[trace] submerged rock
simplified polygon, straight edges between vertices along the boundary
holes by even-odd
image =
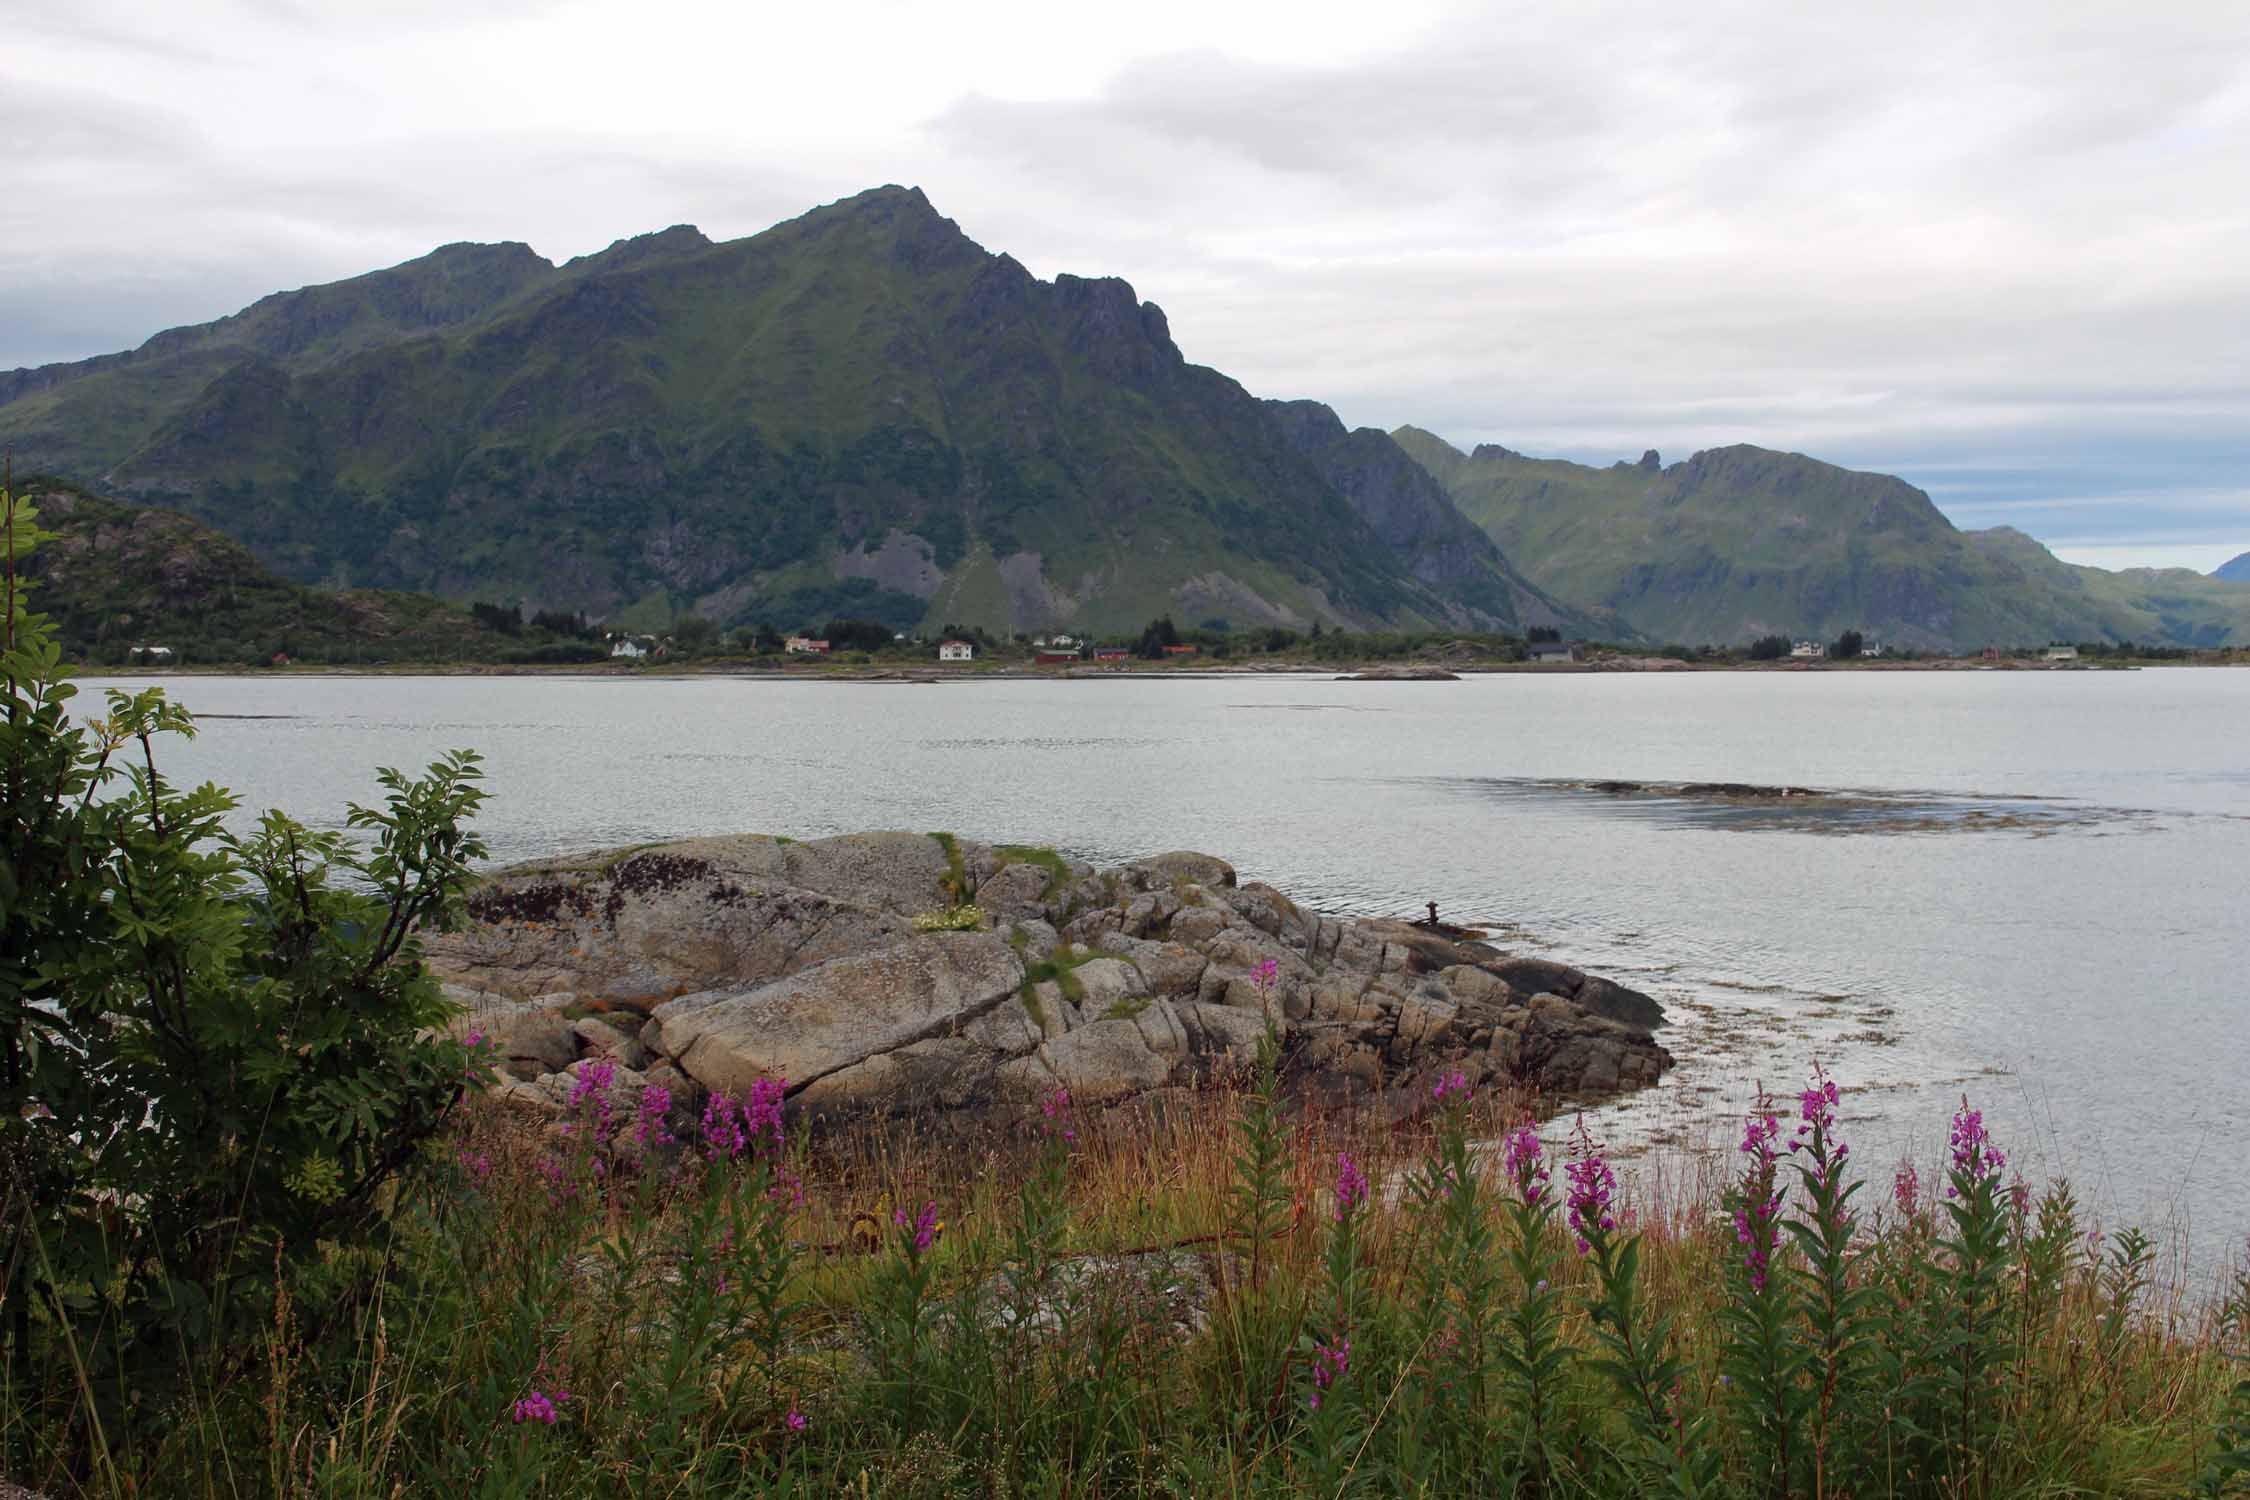
[[[1650,1034],[1664,1013],[1652,997],[1548,959],[1509,954],[1454,928],[1317,914],[1214,856],[1178,851],[1103,870],[1032,851],[917,834],[881,833],[803,843],[760,837],[705,839],[499,871],[474,891],[465,929],[428,937],[431,967],[476,1006],[475,1024],[496,1040],[515,1102],[568,1101],[576,1060],[599,1056],[688,1098],[701,1089],[745,1094],[758,1077],[784,1077],[798,1114],[832,1120],[891,1113],[1025,1116],[1056,1087],[1093,1104],[1247,1074],[1270,1024],[1290,1083],[1302,1091],[1377,1099],[1400,1114],[1417,1107],[1441,1072],[1563,1095],[1605,1095],[1654,1083],[1672,1059]],[[978,930],[916,931],[916,917],[980,922]]]

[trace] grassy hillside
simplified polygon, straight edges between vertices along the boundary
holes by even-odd
[[[898,624],[1129,628],[1158,613],[1250,623],[1514,626],[1519,597],[1502,569],[1484,568],[1465,595],[1416,575],[1258,402],[1225,376],[1184,361],[1159,310],[1119,280],[1034,279],[1013,259],[981,250],[913,190],[884,187],[726,245],[681,226],[557,267],[519,245],[455,245],[382,273],[269,298],[227,320],[163,334],[128,354],[0,377],[0,435],[27,461],[113,495],[174,506],[241,540],[290,580],[375,585],[597,613],[647,627],[690,609],[725,623],[802,619],[853,580],[863,609]]]
[[[2250,593],[2185,574],[2109,573],[2062,564],[2027,536],[1962,533],[1918,490],[1891,476],[1850,471],[1809,458],[1742,445],[1712,450],[1665,467],[1654,453],[1606,469],[1532,458],[1490,444],[1465,455],[1429,432],[1409,427],[1393,434],[1530,578],[1555,595],[1622,614],[1647,636],[1687,643],[1730,643],[1771,633],[1829,639],[1850,627],[1897,646],[1939,650],[2063,640],[2136,640],[2210,646],[2250,641]]]
[[[526,645],[487,629],[461,609],[425,595],[372,590],[329,593],[279,580],[244,547],[177,512],[104,501],[68,487],[33,480],[21,488],[53,536],[26,563],[33,608],[53,619],[66,656],[98,664],[123,665],[133,645],[167,645],[178,664],[268,662],[277,652],[306,661],[358,662],[497,659]]]

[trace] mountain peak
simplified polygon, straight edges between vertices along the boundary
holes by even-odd
[[[2250,551],[2246,551],[2213,571],[2211,577],[2227,582],[2250,583]]]

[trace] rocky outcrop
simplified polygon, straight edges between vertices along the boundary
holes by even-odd
[[[705,1090],[744,1094],[758,1077],[784,1077],[797,1113],[827,1120],[888,1113],[1022,1115],[1058,1086],[1089,1105],[1248,1073],[1270,1026],[1292,1086],[1411,1110],[1442,1072],[1565,1096],[1609,1094],[1654,1083],[1671,1059],[1649,1034],[1664,1014],[1651,997],[1551,960],[1508,953],[1449,928],[1317,914],[1212,856],[1180,851],[1101,871],[1046,851],[987,846],[936,835],[877,833],[805,843],[755,836],[697,840],[501,871],[474,890],[463,930],[429,937],[429,963],[471,1008],[466,1020],[494,1044],[509,1097],[530,1107],[562,1107],[593,1058],[632,1090],[662,1084],[683,1104]]]

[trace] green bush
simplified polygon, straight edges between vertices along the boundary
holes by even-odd
[[[30,508],[0,489],[5,531],[4,724],[0,724],[0,1246],[0,1349],[10,1405],[59,1403],[76,1413],[71,1438],[92,1455],[164,1415],[178,1369],[230,1347],[269,1316],[274,1279],[327,1244],[359,1244],[385,1211],[386,1190],[461,1094],[471,1056],[444,1033],[452,1008],[418,962],[417,929],[454,912],[483,844],[461,827],[482,801],[475,756],[457,752],[417,781],[384,769],[385,805],[351,809],[347,824],[372,836],[368,849],[269,812],[247,837],[223,826],[236,802],[217,786],[178,787],[159,770],[158,739],[193,734],[191,718],[158,690],[109,693],[104,715],[75,714],[50,623],[27,609],[17,565],[42,538]]]

